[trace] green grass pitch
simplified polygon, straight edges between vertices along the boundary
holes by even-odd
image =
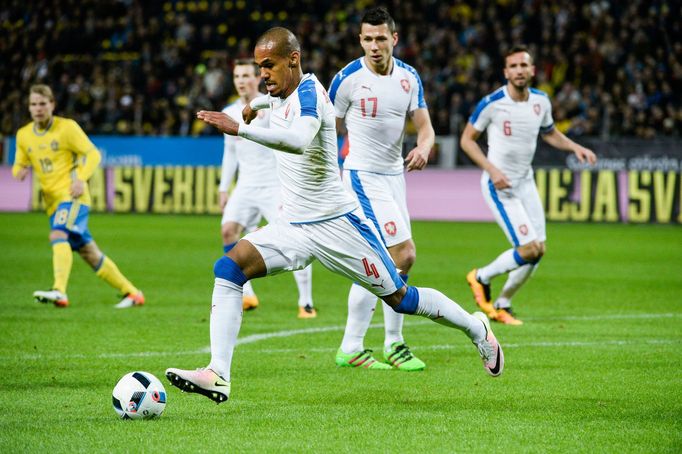
[[[345,322],[348,282],[315,264],[312,292],[320,314],[315,320],[297,320],[294,278],[288,274],[254,281],[262,306],[245,314],[233,366],[231,400],[219,406],[198,395],[183,394],[169,385],[163,374],[166,367],[196,368],[206,365],[213,261],[221,254],[217,216],[144,216],[93,214],[89,225],[99,245],[145,293],[148,303],[142,308],[115,310],[116,292],[103,283],[76,256],[69,289],[70,307],[62,310],[32,302],[31,292],[51,286],[51,257],[46,216],[35,214],[0,214],[0,329],[3,334],[0,346],[0,452],[514,452],[682,452],[682,230],[679,226],[559,224],[548,225],[548,252],[535,275],[515,299],[515,308],[525,323],[522,327],[493,326],[505,350],[506,371],[498,380],[486,376],[474,347],[463,334],[417,317],[407,317],[404,333],[414,352],[428,364],[424,373],[386,372],[336,368],[334,358]],[[464,277],[469,268],[487,263],[508,245],[497,225],[416,222],[413,229],[419,257],[410,278],[413,285],[437,287],[472,312],[475,307]],[[119,377],[132,370],[146,370],[158,376],[166,386],[169,400],[163,417],[152,421],[118,421],[111,405],[111,391]],[[380,350],[383,339],[383,318],[379,309],[366,339],[366,347]]]

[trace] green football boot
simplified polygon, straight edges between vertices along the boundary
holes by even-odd
[[[412,354],[408,346],[403,342],[394,342],[389,349],[384,350],[384,359],[393,367],[403,371],[420,371],[424,370],[426,366],[424,362]]]
[[[366,349],[362,351],[345,354],[340,347],[337,352],[335,361],[338,367],[357,367],[374,370],[390,370],[392,366],[378,361],[372,356],[372,350]]]

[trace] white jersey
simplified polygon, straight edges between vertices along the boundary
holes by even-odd
[[[358,205],[353,196],[344,189],[339,174],[334,108],[325,89],[313,74],[305,74],[296,90],[285,99],[278,99],[271,104],[270,128],[289,130],[295,118],[306,116],[317,118],[320,122],[320,127],[310,144],[303,154],[276,152],[281,190],[283,211],[282,218],[291,223],[310,223],[333,218],[352,212]]]
[[[330,89],[330,96],[335,108],[336,116],[345,119],[349,137],[349,153],[344,162],[344,169],[359,170],[385,174],[403,174],[403,163],[402,150],[406,116],[418,108],[426,108],[421,79],[414,68],[393,57],[393,69],[390,75],[382,76],[370,71],[362,57],[351,62],[334,77]]]
[[[219,189],[222,193],[228,190],[237,169],[239,173],[237,184],[241,187],[251,188],[258,187],[275,187],[279,185],[276,169],[277,161],[273,150],[255,142],[236,136],[224,134],[224,149],[221,178]],[[221,111],[243,124],[242,111],[245,105],[241,98],[226,107]],[[270,112],[262,109],[251,123],[257,126],[268,128]]]
[[[487,131],[488,149],[487,159],[512,180],[517,180],[533,174],[531,165],[537,145],[538,132],[549,133],[554,127],[549,97],[543,92],[534,88],[530,88],[528,101],[519,102],[514,101],[510,96],[505,85],[481,100],[469,120],[475,129],[480,132]]]

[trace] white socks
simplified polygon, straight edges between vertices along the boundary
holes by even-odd
[[[377,297],[366,289],[359,285],[353,284],[349,293],[348,302],[348,317],[345,331],[341,346],[342,351],[347,354],[364,350],[364,338],[370,325],[373,314],[376,308]],[[388,348],[393,342],[403,342],[402,330],[404,318],[404,315],[396,312],[389,306],[382,302],[384,317],[385,332],[384,349]]]
[[[497,257],[494,261],[478,270],[477,277],[483,284],[489,284],[491,279],[502,274],[504,274],[519,267],[519,265],[514,257],[515,249],[512,248],[505,251]]]
[[[529,278],[537,267],[537,264],[526,264],[510,272],[502,290],[495,302],[494,307],[498,309],[501,308],[507,308],[511,307],[511,299],[516,292]]]
[[[384,349],[387,350],[394,342],[404,342],[402,331],[404,318],[404,314],[395,312],[389,305],[382,301],[382,306],[384,317],[385,334],[384,345]]]
[[[341,346],[341,350],[347,354],[364,350],[364,346],[363,341],[370,324],[376,305],[377,297],[360,285],[354,284],[351,287],[348,298],[348,315],[347,322]]]
[[[232,357],[242,320],[242,287],[232,282],[216,277],[212,299],[212,305],[210,317],[210,328],[211,360],[208,367],[229,382]]]
[[[297,286],[299,295],[298,306],[303,307],[307,305],[313,306],[312,293],[312,264],[301,270],[294,271],[293,273]]]
[[[429,288],[422,288],[416,287],[419,294],[419,302],[415,315],[421,315],[443,325],[456,328],[462,331],[475,343],[481,342],[486,335],[486,331],[485,327],[481,321],[464,310],[459,305],[437,290]]]
[[[243,286],[243,295],[246,296],[253,296],[255,293],[253,289],[253,287],[250,281],[250,280],[246,282],[245,282]]]

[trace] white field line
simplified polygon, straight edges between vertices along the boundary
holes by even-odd
[[[48,354],[34,353],[11,355],[0,355],[0,360],[24,360],[85,359],[104,359],[195,355],[210,353],[209,346],[199,349],[184,351],[158,351],[92,354]],[[504,343],[503,348],[568,347],[588,347],[634,345],[666,345],[682,343],[682,340],[668,339],[630,339],[628,340],[582,341],[559,341],[555,342],[547,341],[516,343]],[[283,338],[306,334],[311,334],[334,331],[341,331],[345,330],[345,325],[307,328],[249,335],[238,339],[237,345],[247,345],[275,338]],[[560,317],[543,318],[548,321],[572,320],[579,321],[599,320],[632,319],[682,318],[682,313],[664,313],[660,314],[621,314],[590,316]],[[465,343],[455,343],[451,345],[419,345],[418,350],[430,350],[453,349],[468,347]],[[300,349],[259,349],[258,353],[282,353],[300,351]],[[336,351],[336,347],[330,348],[305,348],[310,352],[331,352]],[[429,320],[422,320],[404,324],[410,326],[432,324]],[[369,328],[383,328],[383,324],[372,324]],[[529,320],[542,320],[539,318],[525,318]]]

